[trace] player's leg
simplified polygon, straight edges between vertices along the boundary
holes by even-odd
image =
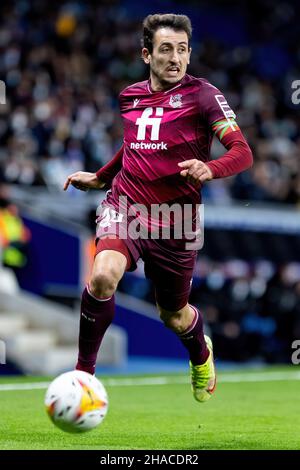
[[[177,334],[185,346],[188,350],[192,363],[196,365],[203,364],[206,360],[209,354],[204,337],[203,328],[203,319],[201,313],[194,307],[188,304],[191,287],[192,277],[197,253],[194,251],[182,250],[184,244],[179,240],[161,240],[156,243],[149,241],[147,242],[149,255],[145,260],[145,271],[146,277],[150,278],[154,283],[157,306],[161,317],[165,325]]]
[[[210,339],[204,335],[202,314],[195,307],[188,304],[192,278],[197,252],[190,250],[184,250],[185,244],[180,240],[160,240],[159,243],[148,242],[147,251],[148,255],[145,261],[145,274],[154,282],[157,304],[160,315],[165,325],[173,331],[179,338],[188,351],[190,359],[191,374],[194,397],[199,401],[206,401],[213,391],[215,383],[215,376],[211,343]]]
[[[97,356],[104,334],[111,323],[115,312],[114,294],[118,284],[124,273],[130,267],[130,257],[128,249],[123,241],[118,239],[105,239],[99,241],[97,245],[97,253],[94,263],[91,278],[89,283],[84,290],[82,296],[79,335],[79,354],[76,369],[83,370],[92,374],[94,373]]]
[[[194,306],[187,304],[180,308],[180,305],[175,304],[171,305],[170,301],[164,302],[164,293],[160,290],[156,290],[157,301],[161,303],[157,305],[160,316],[166,327],[167,327],[177,334],[181,341],[188,351],[191,362],[195,365],[203,364],[207,360],[209,353],[204,336],[203,325],[203,318],[199,310],[197,310]],[[163,307],[161,304],[165,305],[168,309]],[[172,311],[168,308],[172,307]]]
[[[176,333],[179,338],[188,351],[190,359],[190,367],[192,391],[196,400],[200,402],[204,402],[208,400],[214,391],[216,383],[216,376],[213,357],[212,342],[208,336],[204,335],[203,326],[203,319],[200,311],[193,306],[188,304],[177,310],[169,310],[157,304],[160,316],[166,326]],[[164,294],[157,292],[157,297],[161,298],[159,301],[166,306],[170,306],[169,302],[164,302]],[[176,307],[171,305],[172,309]]]

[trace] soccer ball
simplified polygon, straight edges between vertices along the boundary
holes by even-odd
[[[48,388],[45,397],[45,404],[48,415],[54,424],[64,431],[72,433],[78,433],[88,431],[94,428],[102,422],[108,410],[108,399],[106,391],[102,383],[95,377],[83,371],[74,370],[70,372],[64,373],[54,379]]]

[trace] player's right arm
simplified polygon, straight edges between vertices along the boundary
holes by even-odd
[[[105,186],[105,182],[100,181],[97,176],[96,173],[92,173],[88,172],[78,171],[68,176],[64,184],[63,189],[66,191],[70,185],[82,191],[86,191],[89,189],[100,189]]]
[[[96,175],[99,180],[100,181],[105,183],[105,186],[110,186],[112,182],[113,179],[121,169],[122,167],[122,161],[124,148],[124,144],[122,146],[112,159],[105,165],[96,172]]]
[[[89,189],[101,189],[106,186],[110,186],[113,179],[122,167],[123,145],[120,150],[116,154],[110,161],[95,173],[85,172],[80,171],[72,174],[68,176],[64,184],[63,190],[67,190],[70,184],[76,188],[83,191],[87,191]]]

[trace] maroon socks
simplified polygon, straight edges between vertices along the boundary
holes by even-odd
[[[79,336],[79,354],[76,369],[85,371],[94,375],[98,351],[100,347],[103,337],[107,329],[113,320],[115,309],[114,296],[106,299],[100,299],[90,294],[88,285],[83,292],[82,297]],[[194,307],[190,306],[194,311],[195,315],[191,325],[187,330],[178,336],[183,344],[189,352],[190,359],[193,365],[199,365],[204,363],[210,354],[206,344],[203,331],[203,321],[201,313]]]
[[[100,299],[93,296],[90,292],[88,285],[84,290],[82,296],[79,335],[79,354],[76,369],[85,371],[91,374],[94,374],[98,350],[99,350],[104,334],[114,318],[115,307],[114,296],[106,299]]]
[[[204,336],[203,327],[203,319],[201,314],[194,306],[190,305],[190,307],[194,310],[195,314],[193,321],[189,328],[178,336],[183,344],[189,352],[190,359],[193,365],[199,365],[204,363],[207,359],[209,355],[209,351],[206,344]]]

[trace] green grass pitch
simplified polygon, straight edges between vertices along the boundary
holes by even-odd
[[[50,378],[14,377],[0,377],[1,420],[0,449],[67,449],[121,450],[138,449],[186,450],[219,449],[300,449],[300,415],[299,411],[300,371],[295,365],[287,368],[272,368],[255,371],[250,371],[219,373],[217,390],[211,400],[204,404],[197,403],[192,396],[187,376],[178,375],[146,376],[117,377],[113,379],[105,377],[100,377],[107,389],[110,401],[108,414],[102,424],[94,430],[84,434],[77,435],[67,434],[55,428],[47,416],[43,402],[46,388],[31,389],[31,383],[45,381],[49,382]],[[4,384],[28,384],[29,390],[4,390]]]

